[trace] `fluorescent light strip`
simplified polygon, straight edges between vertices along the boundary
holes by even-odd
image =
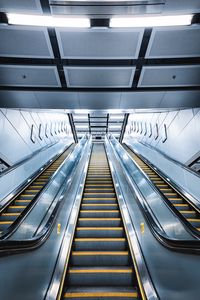
[[[80,18],[76,17],[72,18],[59,17],[49,16],[34,15],[16,14],[9,13],[7,14],[8,20],[8,24],[17,25],[35,26],[56,27],[62,27],[85,28],[89,28],[90,26],[90,22],[89,18]]]
[[[119,18],[117,17],[111,18],[109,27],[121,27],[119,28],[126,27],[146,27],[167,26],[176,26],[191,25],[191,23],[193,15],[174,15],[172,16],[164,16],[144,17],[139,17],[129,18],[131,17],[123,18]]]

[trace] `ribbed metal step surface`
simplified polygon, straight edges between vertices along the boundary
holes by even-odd
[[[103,144],[98,143],[93,145],[92,153],[90,161],[82,200],[74,238],[64,285],[63,294],[63,299],[114,299],[140,299],[139,291],[135,273],[121,216],[107,159]]]
[[[159,175],[151,166],[144,161],[137,155],[128,147],[124,144],[123,146],[133,159],[141,168],[157,188],[170,202],[182,215],[196,230],[200,231],[200,212],[196,209],[190,203],[187,199],[182,197],[170,184],[161,177]]]
[[[29,186],[24,189],[22,193],[17,196],[0,214],[0,234],[3,234],[6,229],[13,224],[14,221],[18,218],[19,218],[22,213],[31,202],[45,186],[50,178],[53,174],[67,157],[74,146],[75,145],[71,145],[67,150],[46,168]]]

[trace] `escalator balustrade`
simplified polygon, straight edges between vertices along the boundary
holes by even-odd
[[[53,162],[29,185],[15,198],[10,202],[8,206],[3,209],[4,210],[0,212],[0,234],[3,234],[8,227],[12,225],[27,207],[44,187],[47,183],[50,178],[66,158],[69,154],[74,146],[74,145],[69,146],[65,152],[61,155]]]
[[[170,202],[182,215],[196,230],[200,231],[200,212],[196,209],[198,208],[193,207],[187,199],[183,197],[169,184],[167,180],[165,180],[148,164],[144,161],[137,155],[127,146],[123,145],[126,150],[130,155],[133,159],[140,167],[153,183],[157,188]]]
[[[93,147],[83,195],[76,227],[75,233],[63,290],[62,299],[121,299],[141,299],[139,294],[138,285],[129,249],[125,231],[116,196],[110,171],[106,155],[103,144],[94,144]]]

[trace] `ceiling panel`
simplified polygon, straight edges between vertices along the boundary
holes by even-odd
[[[120,99],[121,93],[113,92],[100,92],[102,93],[97,92],[89,93],[91,92],[87,92],[83,93],[79,93],[79,96],[80,108],[85,109],[110,109],[119,108],[120,103]]]
[[[182,27],[178,27],[168,28],[170,27],[162,28],[154,28],[152,32],[148,48],[147,47],[146,58],[161,58],[184,57],[200,57],[200,26],[184,26]]]
[[[27,66],[7,65],[0,65],[0,85],[3,86],[23,86],[36,87],[34,86],[41,87],[58,87],[60,86],[60,82],[57,70],[57,68],[53,66]]]
[[[62,58],[90,59],[137,59],[139,52],[144,31],[143,29],[107,29],[109,28],[97,29],[69,30],[63,28],[59,28],[56,30],[58,39],[59,46]]]
[[[42,11],[41,7],[40,0],[15,0],[17,1],[11,0],[0,0],[0,9],[1,11],[10,12],[19,12],[21,13],[26,12],[30,12],[41,13]]]
[[[13,26],[0,26],[0,37],[1,41],[0,46],[0,56],[11,57],[21,57],[28,58],[26,57],[39,58],[54,58],[53,53],[48,33],[46,28],[37,27]]]
[[[95,87],[101,88],[110,87],[131,87],[135,70],[135,67],[64,67],[64,70],[68,87],[82,87],[86,88],[90,87],[94,88]]]
[[[37,100],[41,108],[45,108],[54,109],[58,108],[59,109],[75,109],[79,108],[79,102],[77,93],[67,92],[35,92],[35,94],[37,98]]]
[[[189,65],[187,66],[161,66],[143,67],[138,85],[140,87],[160,87],[193,86],[199,86],[200,84],[200,66],[198,65]]]

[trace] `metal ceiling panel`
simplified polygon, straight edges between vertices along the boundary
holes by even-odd
[[[35,92],[28,92],[22,91],[24,92],[10,91],[0,91],[0,107],[13,108],[40,108],[40,106],[34,93]]]
[[[110,109],[119,108],[120,100],[121,93],[113,92],[103,92],[99,93],[97,92],[89,93],[91,92],[86,92],[84,93],[79,93],[79,96],[80,108],[85,109]]]
[[[41,108],[56,109],[78,109],[79,107],[79,102],[77,93],[67,92],[35,92],[35,94],[37,98],[38,103],[39,103]]]
[[[92,29],[73,30],[62,28],[56,29],[59,46],[62,58],[70,59],[136,59],[139,53],[143,35],[144,29],[139,28],[133,29],[112,29],[104,28],[100,29],[96,28]]]
[[[120,87],[118,88],[127,87],[131,87],[135,71],[135,67],[64,67],[64,70],[68,87],[81,87],[86,88],[91,87],[91,88]]]
[[[140,1],[96,1],[90,0],[92,1],[76,1],[78,2],[72,1],[50,1],[52,14],[59,15],[57,14],[66,15],[84,15],[101,18],[102,17],[107,17],[115,15],[129,15],[152,14],[157,14],[161,13],[164,7],[165,1],[166,0],[160,1],[161,0]]]
[[[22,13],[27,12],[42,13],[42,9],[41,7],[40,0],[19,0],[15,1],[11,0],[0,0],[0,11],[9,12],[15,12]]]
[[[150,40],[147,50],[146,55],[147,58],[160,58],[193,57],[200,57],[200,26],[182,26],[180,27],[172,27],[174,28],[167,27],[163,28],[159,27],[153,29]]]
[[[60,82],[57,70],[58,69],[54,66],[30,66],[4,65],[0,65],[0,85],[3,86],[22,86],[28,87],[26,86],[33,87],[60,87]]]
[[[159,66],[147,67],[143,67],[138,85],[140,87],[161,87],[194,86],[199,86],[200,84],[200,66],[198,65],[186,65],[182,66]]]
[[[1,41],[0,46],[0,56],[7,57],[14,57],[35,58],[52,58],[54,57],[49,37],[47,29],[42,27],[38,27],[16,26],[0,26],[0,37]]]

